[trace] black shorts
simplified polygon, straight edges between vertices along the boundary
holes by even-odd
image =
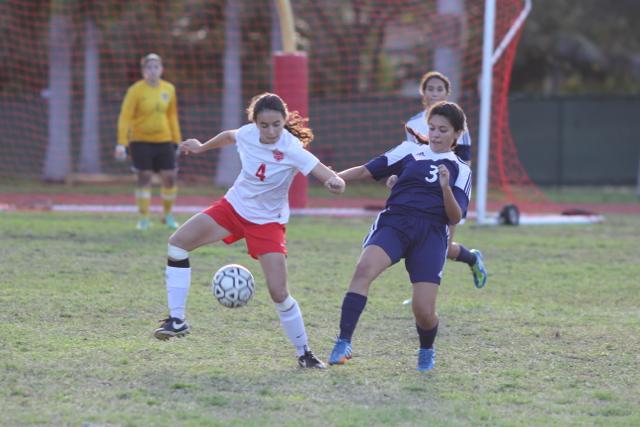
[[[140,142],[132,141],[129,145],[130,154],[134,168],[139,171],[151,171],[158,172],[162,170],[172,170],[176,169],[176,161],[175,144],[171,142],[158,143]]]

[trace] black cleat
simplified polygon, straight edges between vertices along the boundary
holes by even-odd
[[[162,340],[167,340],[173,337],[182,337],[186,335],[190,332],[190,327],[186,321],[177,318],[169,317],[168,318],[161,320],[162,324],[159,328],[154,331],[154,335],[157,339]]]
[[[311,350],[306,350],[304,354],[298,358],[298,363],[300,367],[305,368],[312,368],[323,369],[327,366],[319,359],[315,356]]]

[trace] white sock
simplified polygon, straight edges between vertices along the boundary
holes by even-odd
[[[303,355],[307,349],[308,340],[301,312],[297,301],[290,296],[288,296],[283,302],[275,304],[279,315],[281,324],[287,336],[295,347],[298,356]]]
[[[191,278],[191,268],[184,268],[167,266],[165,275],[166,283],[168,306],[171,317],[177,318],[183,320],[185,319],[185,314],[186,304]]]

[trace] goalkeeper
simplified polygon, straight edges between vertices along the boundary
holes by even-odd
[[[141,65],[143,78],[135,83],[129,88],[123,101],[118,121],[118,139],[114,154],[116,159],[122,161],[126,159],[128,148],[137,177],[135,196],[140,216],[136,229],[145,230],[150,226],[149,214],[151,201],[151,182],[153,173],[159,174],[161,181],[161,197],[163,205],[163,221],[168,228],[177,230],[178,226],[172,214],[172,210],[177,194],[177,168],[176,164],[177,148],[181,138],[177,109],[177,102],[175,88],[171,83],[161,79],[163,69],[162,58],[154,53],[149,53],[141,59]]]

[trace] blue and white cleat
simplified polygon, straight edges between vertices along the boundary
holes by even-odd
[[[330,355],[328,361],[329,365],[341,365],[345,364],[347,360],[351,359],[352,355],[352,350],[351,343],[346,340],[338,338]]]
[[[178,228],[180,224],[176,222],[172,214],[166,214],[164,217],[162,222],[166,225],[167,228],[174,230]]]
[[[479,250],[471,249],[470,252],[476,257],[476,262],[471,268],[473,275],[474,280],[474,284],[476,288],[482,288],[486,285],[488,274],[485,267],[482,254]]]
[[[150,225],[150,220],[147,218],[143,218],[139,220],[136,226],[136,229],[139,230],[145,231],[149,229],[151,224]]]
[[[423,372],[432,370],[435,366],[435,348],[427,349],[423,349],[421,348],[418,354],[417,371]]]

